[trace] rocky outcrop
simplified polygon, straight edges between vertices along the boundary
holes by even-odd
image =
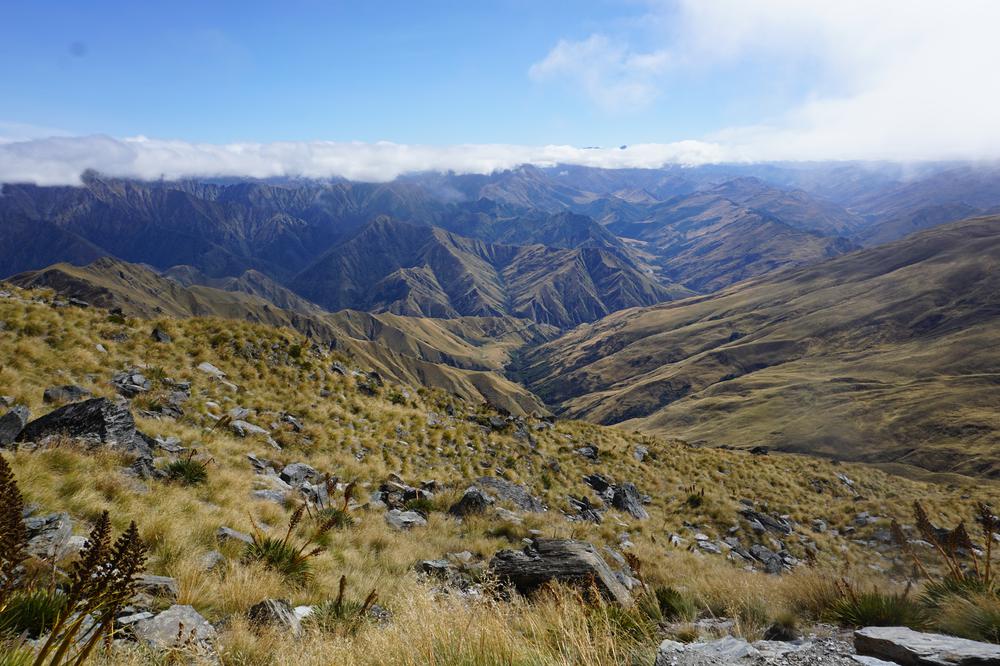
[[[154,649],[164,650],[183,647],[195,647],[208,648],[216,636],[215,628],[190,605],[174,605],[153,617],[141,620],[134,624],[134,632],[137,639]]]
[[[855,650],[860,654],[894,662],[903,666],[984,666],[989,665],[1000,666],[1000,645],[990,644],[944,635],[918,632],[904,627],[867,627],[856,631],[854,635]]]
[[[138,431],[127,402],[122,399],[113,401],[103,397],[62,406],[40,418],[28,423],[16,439],[21,442],[41,442],[51,436],[66,436],[87,444],[92,448],[100,446],[133,454],[145,460],[152,460],[150,439]]]
[[[470,486],[465,492],[461,498],[448,509],[448,513],[455,516],[462,517],[473,514],[479,514],[483,513],[494,503],[494,499],[480,489],[474,486]]]
[[[530,512],[544,512],[546,508],[542,501],[530,494],[527,488],[497,477],[481,477],[475,481],[475,485],[494,496],[497,500],[507,502],[511,504],[520,510]]]
[[[536,539],[521,551],[505,550],[497,552],[490,562],[489,569],[499,580],[509,584],[522,594],[529,594],[551,581],[556,581],[589,585],[592,581],[607,599],[629,607],[633,601],[630,593],[618,580],[610,568],[592,544],[575,540]]]
[[[30,412],[28,408],[22,405],[15,406],[0,418],[0,447],[6,447],[13,443],[24,428],[30,417]]]
[[[297,636],[301,633],[301,621],[291,606],[287,601],[278,599],[266,599],[251,607],[247,614],[248,619],[252,625],[259,627],[267,627],[276,629],[282,632]]]

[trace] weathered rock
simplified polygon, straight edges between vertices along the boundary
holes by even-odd
[[[173,340],[170,335],[160,327],[155,327],[152,331],[150,336],[153,341],[160,343],[169,343]]]
[[[787,535],[792,533],[793,527],[790,521],[785,518],[755,511],[749,508],[740,510],[740,514],[750,522],[759,524],[766,530]]]
[[[258,500],[269,501],[283,506],[288,498],[285,492],[280,490],[266,489],[253,491],[251,494],[252,498]]]
[[[497,477],[481,477],[475,481],[475,485],[493,496],[496,500],[508,502],[520,510],[531,512],[543,512],[547,509],[539,499],[531,495],[527,488]]]
[[[486,509],[494,503],[494,499],[490,496],[475,486],[470,486],[459,500],[452,505],[448,510],[450,514],[461,517],[473,514],[480,514],[486,511]]]
[[[81,387],[73,385],[60,386],[47,388],[43,393],[43,402],[50,404],[77,401],[91,396],[91,392]]]
[[[227,376],[226,373],[210,363],[206,362],[202,362],[197,367],[198,370],[204,373],[217,378],[223,379]]]
[[[603,495],[607,490],[613,490],[613,481],[604,475],[597,473],[596,473],[583,476],[583,481],[596,492]]]
[[[18,441],[42,442],[46,437],[64,435],[86,442],[93,448],[103,445],[111,449],[132,453],[143,459],[152,460],[150,439],[137,430],[127,402],[121,398],[115,401],[104,398],[96,398],[87,401],[69,404],[59,408],[40,418],[28,423],[18,437]]]
[[[596,462],[599,460],[599,448],[595,445],[589,444],[575,449],[576,453],[591,461]]]
[[[766,572],[772,574],[778,574],[782,572],[783,568],[783,564],[780,556],[763,545],[755,544],[749,548],[749,554],[755,559],[763,564]]]
[[[154,597],[166,599],[172,601],[176,600],[179,590],[177,580],[171,577],[147,574],[138,577],[136,584],[136,588],[138,592]]]
[[[59,559],[69,554],[70,548],[69,544],[72,537],[72,521],[68,513],[57,513],[45,516],[26,518],[25,525],[28,535],[27,553],[36,557]]]
[[[757,656],[759,651],[743,639],[728,636],[717,640],[708,642],[691,643],[686,645],[671,641],[664,641],[659,648],[654,666],[670,666],[676,662],[675,658],[680,654],[684,655],[685,663],[718,665],[744,663],[740,660]]]
[[[15,442],[16,439],[30,419],[30,411],[26,406],[18,405],[12,408],[2,417],[0,417],[0,447],[5,447]]]
[[[199,560],[200,568],[204,571],[213,571],[221,567],[225,564],[225,556],[218,551],[213,550],[204,554]]]
[[[323,475],[313,467],[301,462],[290,464],[283,468],[278,477],[283,481],[294,487],[298,487],[305,482],[316,483],[323,480]]]
[[[592,504],[586,497],[580,497],[568,496],[567,499],[575,514],[568,517],[571,519],[592,522],[598,524],[602,523],[603,517],[598,508]]]
[[[137,369],[134,368],[120,373],[115,374],[112,378],[112,383],[119,394],[127,398],[131,398],[142,393],[150,391],[152,386],[151,382]]]
[[[549,539],[536,539],[521,551],[505,550],[497,552],[491,560],[489,568],[500,580],[508,583],[523,594],[529,594],[550,581],[589,584],[592,580],[607,598],[624,606],[631,606],[632,596],[619,581],[592,544],[580,541]]]
[[[250,436],[258,436],[269,437],[270,433],[265,429],[261,427],[243,420],[233,420],[230,425],[231,430],[238,436],[242,438]]]
[[[223,543],[238,542],[248,544],[254,542],[251,536],[224,526],[218,529],[216,533],[217,540]]]
[[[216,636],[215,628],[190,605],[174,605],[153,617],[134,622],[134,631],[137,639],[152,648],[159,650],[188,647],[208,647]]]
[[[641,496],[634,484],[630,483],[616,485],[612,499],[612,505],[616,508],[627,513],[633,517],[640,520],[648,518],[648,514],[642,505],[642,501]]]
[[[640,445],[635,447],[633,454],[634,459],[639,462],[643,462],[649,454],[649,450],[645,447]]]
[[[291,606],[287,601],[276,599],[267,599],[260,602],[249,609],[247,617],[251,624],[260,627],[271,627],[289,633],[294,636],[298,636],[301,632],[301,625],[300,620]]]
[[[401,530],[408,530],[414,527],[421,527],[427,525],[427,520],[420,514],[414,511],[404,511],[397,509],[393,509],[385,513],[385,520],[387,524],[396,529]]]
[[[903,666],[971,666],[1000,665],[1000,645],[985,643],[944,635],[918,632],[905,627],[867,627],[856,631],[854,635],[854,645],[859,654],[895,662]]]

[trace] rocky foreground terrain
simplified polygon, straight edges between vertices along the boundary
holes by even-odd
[[[135,319],[45,292],[0,289],[0,446],[4,462],[0,618],[5,664],[31,663],[34,653],[54,660],[58,644],[99,663],[618,664],[1000,664],[1000,605],[990,565],[999,520],[990,513],[1000,494],[992,482],[955,477],[949,486],[896,477],[870,467],[757,450],[722,450],[536,414],[519,417],[436,390],[393,383],[349,356],[288,330],[218,318]]]

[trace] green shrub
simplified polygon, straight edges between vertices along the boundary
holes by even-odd
[[[33,650],[19,642],[13,641],[0,641],[0,666],[32,666],[35,660],[35,655]]]
[[[692,622],[698,617],[698,606],[693,600],[674,588],[669,587],[656,587],[653,593],[663,619],[669,621],[677,621]]]
[[[940,611],[935,617],[935,625],[941,631],[972,640],[1000,643],[1000,599],[994,594],[977,594],[967,598],[953,597],[941,604]]]
[[[292,534],[301,521],[306,508],[306,504],[302,504],[291,514],[285,536],[280,539],[267,536],[255,527],[251,542],[244,549],[243,562],[259,562],[267,568],[280,573],[289,582],[296,585],[304,585],[312,578],[311,559],[326,549],[319,542],[334,526],[335,517],[330,517],[318,525],[311,535],[300,543],[292,542]]]
[[[347,581],[346,576],[341,576],[339,584],[338,595],[336,599],[323,602],[315,606],[312,612],[306,619],[306,626],[328,633],[347,635],[354,633],[361,624],[370,618],[369,612],[377,598],[376,590],[372,590],[363,601],[346,598],[346,591]]]
[[[174,481],[186,486],[191,486],[198,485],[205,482],[208,476],[207,470],[208,462],[195,460],[190,456],[178,459],[169,463],[164,470],[169,480]]]
[[[435,509],[435,504],[430,498],[422,497],[419,497],[406,501],[404,505],[405,510],[414,511],[426,517]]]
[[[939,607],[953,597],[968,598],[978,595],[982,595],[990,593],[992,589],[992,584],[975,575],[963,575],[959,577],[949,575],[940,579],[927,582],[920,596],[921,603],[933,610]]]
[[[843,590],[843,595],[832,604],[828,611],[829,618],[844,626],[854,627],[877,626],[904,626],[919,630],[927,627],[927,620],[924,608],[906,593],[884,593],[876,589],[865,591],[857,591],[846,585]]]
[[[0,635],[6,634],[14,636],[25,634],[28,638],[35,639],[50,631],[66,602],[66,596],[59,591],[44,589],[31,589],[16,591],[0,611]]]

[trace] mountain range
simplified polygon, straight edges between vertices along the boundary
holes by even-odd
[[[0,275],[23,287],[43,287],[136,317],[231,317],[297,329],[318,344],[340,348],[397,382],[435,387],[518,414],[550,412],[677,437],[706,445],[761,446],[913,469],[1000,477],[995,455],[1000,427],[993,409],[998,397],[996,264],[1000,255],[1000,168],[990,164],[879,164],[821,163],[725,165],[614,170],[567,166],[521,167],[488,175],[412,174],[388,183],[304,180],[139,182],[86,173],[79,188],[5,184],[0,199]]]

